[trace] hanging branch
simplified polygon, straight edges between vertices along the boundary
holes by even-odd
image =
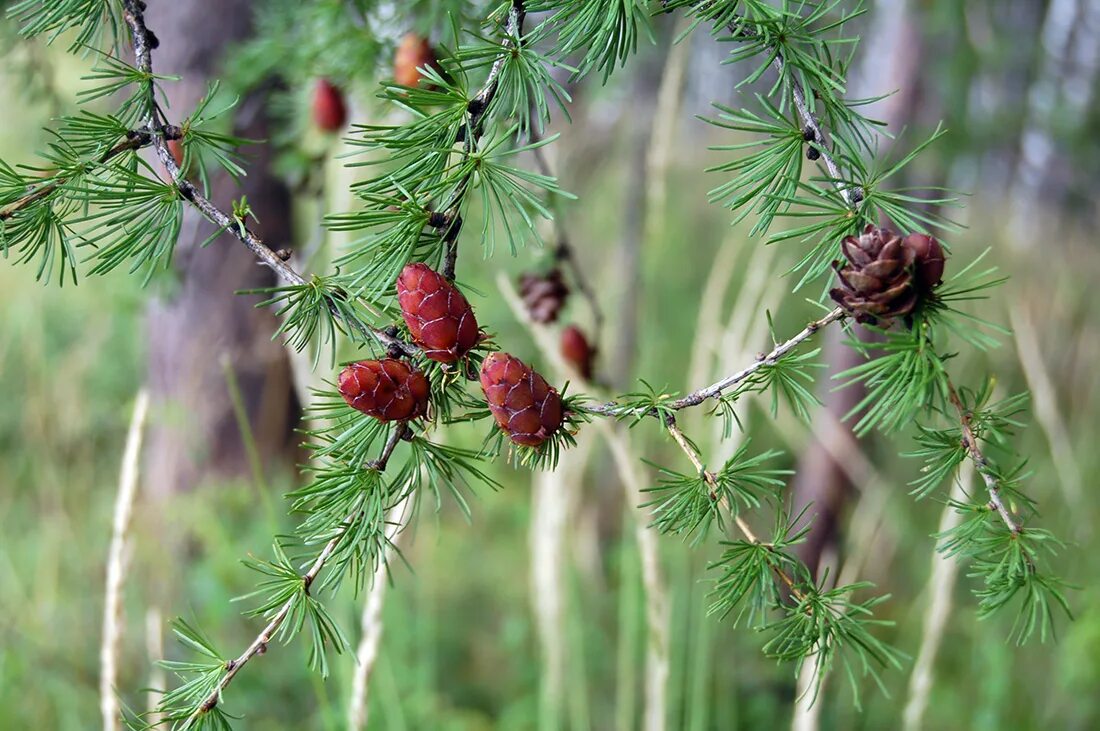
[[[1005,505],[1001,495],[1001,489],[997,478],[990,470],[990,464],[982,451],[972,425],[972,413],[966,409],[959,397],[953,384],[948,378],[945,383],[951,405],[955,408],[963,434],[962,445],[983,480],[989,497],[990,505],[998,514],[1011,533],[1018,534],[1023,531],[1023,527],[1013,516]]]
[[[484,133],[484,117],[497,93],[504,64],[509,53],[522,42],[522,27],[526,12],[523,0],[512,0],[507,16],[505,37],[501,43],[502,51],[493,62],[487,80],[481,89],[467,105],[467,124],[462,132],[464,145],[463,155],[466,160],[477,151],[477,146]],[[454,279],[458,253],[458,238],[463,226],[463,220],[459,213],[464,198],[469,188],[474,172],[474,168],[459,182],[451,201],[445,208],[439,228],[443,235],[446,252],[442,274],[450,280]]]
[[[214,708],[220,701],[222,693],[231,683],[243,666],[255,657],[265,653],[269,644],[299,601],[296,595],[285,602],[247,648],[235,659],[225,662],[225,673],[191,715],[188,721],[189,725]],[[351,515],[344,522],[344,528],[326,543],[309,568],[301,577],[303,592],[308,595],[312,585],[345,535],[345,531],[352,525],[356,515]],[[401,423],[391,431],[379,457],[370,464],[370,468],[380,473],[384,472],[396,447],[409,431],[407,425]]]
[[[823,317],[810,323],[801,331],[791,338],[777,345],[768,353],[760,356],[755,362],[736,372],[708,386],[702,387],[680,398],[663,402],[661,408],[675,411],[699,405],[709,399],[716,399],[731,388],[745,381],[762,369],[773,366],[823,328],[834,322],[842,321],[848,315],[842,309],[836,308]],[[643,415],[657,415],[651,409],[647,414],[644,408],[626,406],[613,400],[599,405],[582,407],[588,413],[597,415],[621,417]]]
[[[706,468],[701,460],[698,452],[680,429],[673,414],[664,414],[664,426],[678,446],[684,453],[711,490],[710,498],[719,502],[732,517],[739,530],[750,543],[763,546],[767,544],[760,540],[752,529],[733,507],[727,495],[719,488],[715,474]],[[781,580],[796,599],[802,600],[804,596],[789,573],[777,564],[772,567],[773,572]]]
[[[98,158],[97,164],[101,165],[126,152],[138,150],[151,145],[154,139],[154,135],[148,127],[128,131],[126,138],[118,143]],[[49,196],[66,183],[64,178],[40,185],[23,197],[0,210],[0,222],[9,219],[23,209]],[[178,139],[178,129],[175,137],[169,136],[172,131],[165,131],[167,139]]]
[[[151,136],[150,143],[180,194],[221,230],[227,232],[247,247],[256,257],[260,263],[274,271],[280,280],[292,285],[305,285],[309,281],[287,263],[284,256],[270,247],[239,218],[228,214],[217,207],[186,179],[167,144],[169,139],[179,139],[178,128],[168,124],[159,108],[153,85],[149,84],[146,90],[145,113],[145,128]],[[144,17],[144,3],[140,0],[124,0],[124,18],[128,27],[138,70],[152,77],[152,32],[147,28]],[[420,351],[415,346],[397,337],[388,329],[372,327],[355,319],[350,322],[362,335],[372,337],[385,347],[411,357]],[[345,313],[334,303],[329,302],[329,312],[338,320],[345,320]],[[362,303],[369,310],[373,310],[368,303]]]
[[[812,112],[807,99],[818,92],[803,85],[796,75],[788,73],[788,62],[779,43],[766,46],[772,57],[771,64],[780,78],[788,80],[792,100],[803,128],[803,136],[814,152],[826,169],[832,184],[849,209],[858,216],[866,193],[860,186],[846,183],[847,178],[834,157],[829,139],[819,120]],[[950,402],[956,411],[966,453],[981,475],[990,499],[990,504],[1013,535],[1024,530],[1004,504],[998,479],[991,471],[971,426],[971,417],[962,404],[950,376],[943,372],[944,386]],[[664,406],[673,409],[696,404],[721,393],[727,387],[744,379],[755,368],[751,368]],[[745,18],[735,15],[725,25],[736,40],[758,41],[761,36]],[[822,327],[845,318],[847,313],[838,307],[823,319],[811,324],[788,343],[804,340]],[[689,4],[693,9],[707,11],[714,4],[709,0]],[[614,405],[608,404],[610,408],[614,412]]]

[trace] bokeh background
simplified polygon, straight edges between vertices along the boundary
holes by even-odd
[[[254,285],[257,268],[228,240],[197,250],[209,228],[185,223],[178,271],[147,286],[122,272],[64,287],[36,283],[31,268],[0,261],[0,729],[85,729],[98,725],[98,664],[107,548],[123,444],[135,395],[144,383],[153,393],[125,595],[120,687],[122,700],[140,711],[163,680],[152,660],[177,654],[165,622],[180,615],[205,627],[228,653],[245,645],[259,628],[230,600],[252,589],[242,557],[266,554],[272,536],[291,527],[281,495],[296,484],[298,386],[335,373],[323,364],[314,376],[269,341],[273,322],[233,291]],[[900,91],[876,107],[899,141],[881,140],[882,155],[910,148],[942,122],[949,131],[907,173],[912,185],[943,185],[968,193],[949,215],[966,228],[950,236],[952,266],[982,254],[1011,279],[974,309],[1008,330],[988,354],[962,349],[953,366],[965,384],[993,376],[999,394],[1033,391],[1013,448],[1030,457],[1027,490],[1040,503],[1042,525],[1067,541],[1056,568],[1073,583],[1074,623],[1060,622],[1057,642],[1018,647],[1006,641],[1012,616],[978,622],[965,566],[955,578],[923,727],[931,729],[1088,729],[1100,726],[1100,516],[1092,476],[1099,466],[1100,307],[1096,303],[1100,178],[1100,4],[1092,0],[878,0],[855,25],[863,39],[850,73],[853,97]],[[369,694],[370,729],[634,729],[640,724],[645,626],[638,554],[618,472],[600,438],[590,438],[561,474],[545,479],[498,464],[489,468],[505,489],[472,495],[472,518],[450,501],[422,511],[403,545],[384,605],[384,635]],[[701,121],[715,102],[737,106],[755,89],[734,90],[746,67],[722,63],[732,47],[700,30],[674,46],[681,25],[661,17],[631,63],[608,81],[572,88],[571,125],[556,115],[551,160],[565,188],[579,195],[560,214],[609,319],[600,339],[599,377],[615,389],[630,390],[641,377],[656,386],[685,391],[745,363],[769,345],[768,312],[779,335],[795,332],[816,311],[785,273],[803,253],[797,242],[766,247],[706,196],[724,174],[702,172],[736,154],[707,148],[744,140]],[[321,230],[320,215],[353,206],[346,186],[360,173],[338,158],[350,148],[309,125],[309,95],[317,78],[333,78],[347,89],[354,123],[388,120],[372,96],[400,37],[411,30],[438,43],[445,38],[444,12],[471,4],[182,0],[151,3],[150,22],[163,41],[158,70],[185,77],[173,90],[173,108],[183,115],[213,77],[225,79],[224,94],[245,93],[235,127],[271,144],[253,147],[248,190],[264,228],[319,269],[350,237]],[[911,433],[849,441],[844,427],[820,414],[812,426],[763,402],[742,411],[754,449],[784,449],[794,498],[823,508],[818,558],[889,591],[881,634],[913,658],[920,652],[941,504],[906,494],[921,463],[899,455],[913,448]],[[670,603],[668,729],[778,729],[790,725],[797,692],[792,670],[762,657],[758,635],[706,616],[716,539],[695,547],[661,539],[662,566]],[[18,37],[9,21],[0,23],[0,159],[32,165],[52,117],[72,112],[91,61]],[[247,729],[344,729],[353,659],[338,657],[326,683],[308,671],[302,642],[273,648],[238,677],[228,707]],[[459,264],[480,320],[519,356],[539,362],[538,350],[501,295],[497,278],[548,267],[548,252],[529,249]],[[832,677],[819,702],[821,729],[899,729],[910,694],[910,663],[882,675],[887,694],[867,684],[857,711],[845,681]],[[567,513],[560,555],[540,555],[540,495],[557,499]],[[648,424],[631,431],[632,448],[648,460],[683,467],[675,445]],[[711,422],[694,413],[685,425],[715,462],[728,448]],[[351,640],[357,641],[362,599],[346,592],[332,600]],[[556,581],[536,586],[532,567],[538,559],[559,561]],[[551,594],[560,610],[548,647],[539,625]],[[574,296],[563,318],[591,329],[592,313]],[[447,439],[477,447],[482,435],[459,427]],[[825,356],[837,363],[843,350],[825,343]],[[240,194],[222,180],[221,200]],[[821,398],[834,401],[823,376]]]

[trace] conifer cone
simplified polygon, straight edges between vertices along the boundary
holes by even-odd
[[[561,427],[564,418],[561,397],[555,389],[548,385],[543,377],[517,358],[505,353],[492,353],[481,363],[480,382],[491,412],[500,427],[513,443],[534,447],[539,446]]]
[[[591,380],[595,350],[590,344],[581,330],[576,325],[569,325],[561,332],[560,349],[563,358],[571,364],[582,376],[586,380]]]
[[[874,324],[880,322],[886,324],[893,318],[910,314],[918,302],[919,294],[913,275],[916,253],[898,234],[869,224],[859,237],[849,236],[842,241],[842,251],[849,263],[842,266],[840,262],[834,262],[833,266],[842,285],[830,291],[830,296],[861,323]]]
[[[472,309],[466,299],[452,283],[423,263],[413,263],[405,266],[397,280],[398,297],[403,317],[415,342],[423,348],[426,358],[448,364],[457,361],[479,342],[481,335]]]
[[[521,276],[520,283],[520,292],[529,314],[534,321],[543,324],[555,322],[560,311],[564,306],[569,290],[565,283],[560,268],[555,267],[544,275],[526,273]]]
[[[941,244],[933,237],[925,234],[913,233],[905,237],[904,242],[906,246],[914,251],[916,263],[914,272],[916,276],[918,287],[925,294],[941,284],[945,265],[945,255]]]
[[[343,92],[325,78],[317,79],[313,93],[312,107],[313,121],[321,130],[331,133],[339,132],[344,126],[347,120],[348,112]]]
[[[427,411],[429,395],[429,383],[423,374],[400,359],[364,360],[348,365],[340,374],[338,384],[339,391],[347,403],[354,408],[381,421],[403,421],[424,416]]]
[[[418,68],[428,66],[435,67],[437,63],[435,54],[428,40],[414,33],[408,33],[402,39],[395,53],[393,74],[395,82],[403,86],[416,87],[423,76]]]

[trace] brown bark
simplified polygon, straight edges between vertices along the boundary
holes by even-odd
[[[248,465],[241,428],[235,416],[226,375],[227,364],[234,372],[262,460],[290,457],[298,411],[288,360],[282,346],[271,340],[277,324],[269,309],[256,309],[258,297],[233,294],[237,290],[275,285],[270,271],[257,265],[250,252],[225,233],[204,248],[200,246],[212,232],[212,225],[190,208],[186,213],[174,263],[179,285],[151,304],[148,312],[149,384],[157,416],[148,449],[150,487],[164,494],[190,489],[209,476],[247,475]],[[170,118],[179,123],[206,92],[208,80],[216,77],[230,44],[249,35],[252,3],[248,0],[191,0],[150,3],[146,17],[161,41],[153,61],[157,73],[180,75],[182,81],[166,83]],[[212,168],[210,198],[224,209],[244,194],[260,220],[254,226],[265,239],[279,246],[291,240],[290,193],[271,173],[271,150],[264,143],[245,148],[248,176],[239,182]],[[262,90],[245,98],[237,111],[234,133],[250,139],[270,138]]]

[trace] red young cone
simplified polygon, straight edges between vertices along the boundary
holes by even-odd
[[[428,410],[429,384],[424,375],[403,361],[392,359],[362,361],[348,365],[340,374],[338,388],[347,403],[354,408],[381,421],[403,421],[424,416]]]
[[[340,89],[324,78],[317,80],[314,88],[312,104],[313,121],[321,130],[331,133],[339,132],[344,126],[347,120],[348,112],[343,93]]]
[[[185,155],[184,147],[182,139],[169,139],[166,144],[170,152],[177,167],[182,169]]]
[[[568,362],[587,380],[591,379],[595,352],[582,331],[574,325],[569,325],[561,332],[560,350],[563,357]]]
[[[397,280],[397,291],[403,317],[415,342],[424,349],[425,357],[443,363],[456,362],[480,341],[480,332],[472,308],[458,289],[444,277],[423,263],[413,263],[405,266]]]
[[[416,87],[422,77],[419,67],[436,66],[436,56],[428,40],[414,33],[408,33],[402,38],[395,55],[393,72],[396,83],[409,87]]]
[[[563,423],[563,411],[561,397],[555,389],[548,385],[543,377],[517,358],[506,353],[492,353],[483,361],[480,373],[480,382],[491,412],[500,427],[515,444],[537,447],[547,440]]]

